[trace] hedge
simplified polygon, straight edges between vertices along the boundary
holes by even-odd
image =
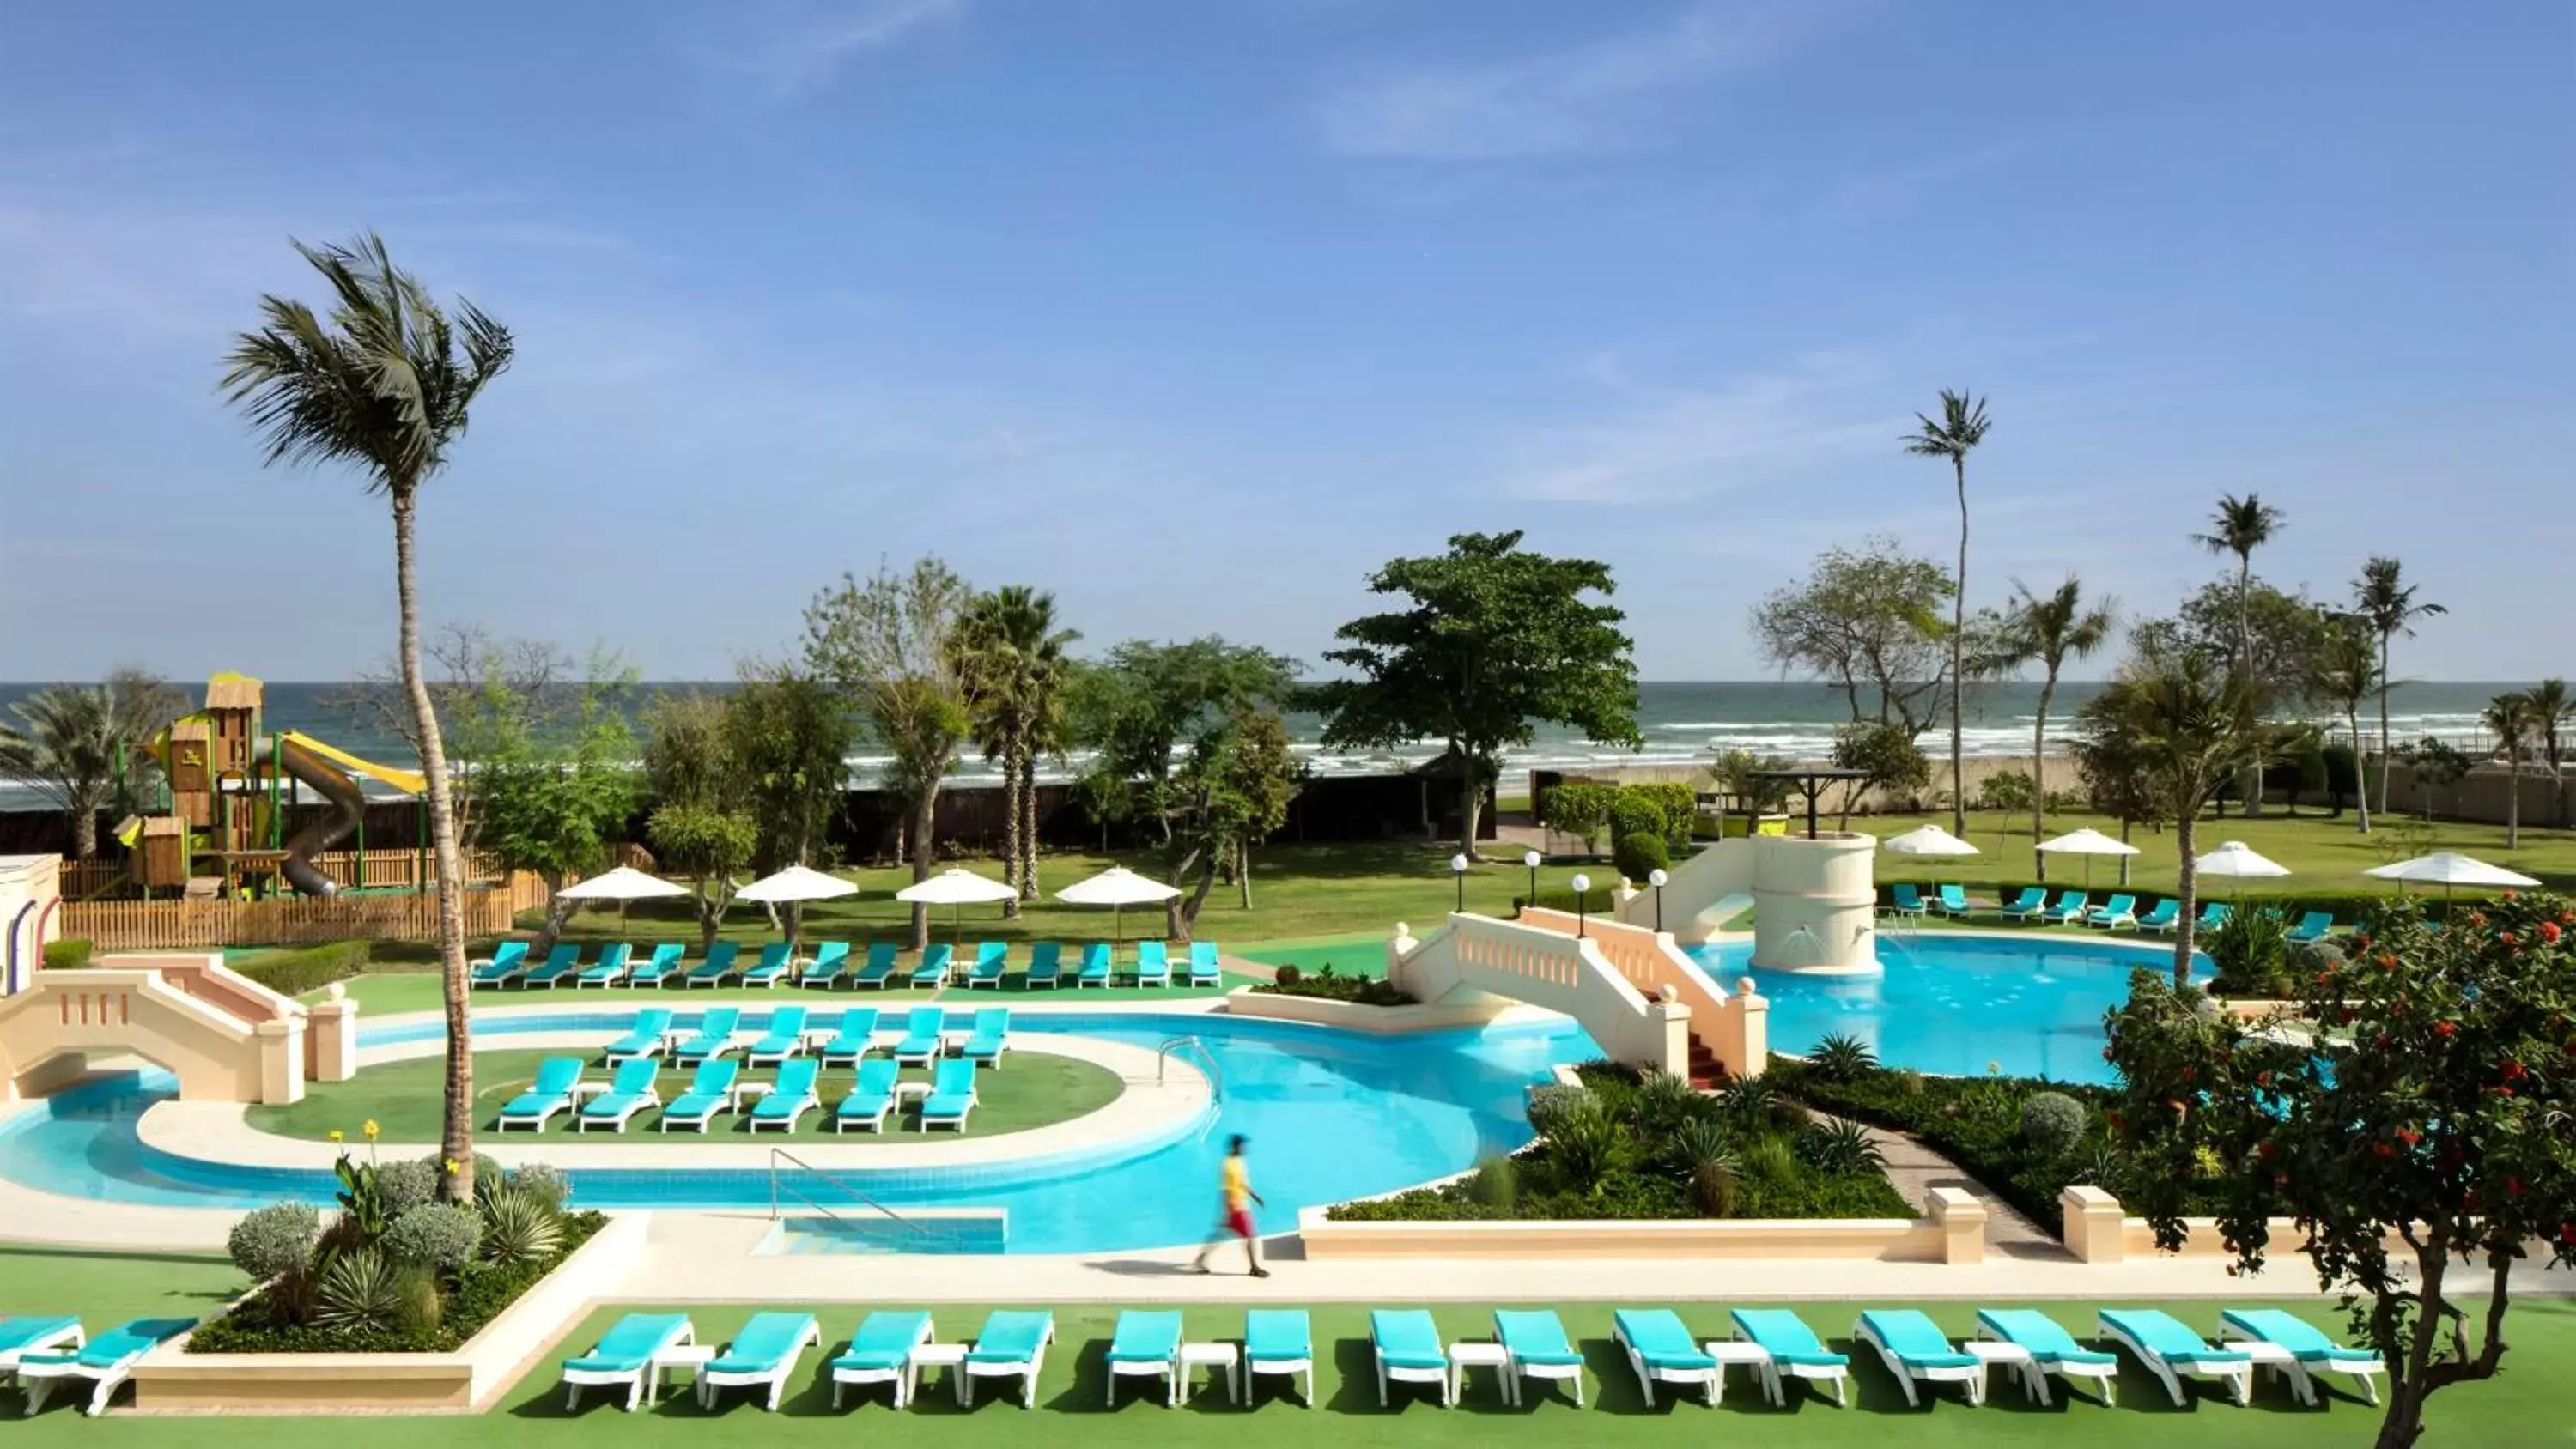
[[[1313,998],[1370,1006],[1398,1006],[1414,1004],[1415,999],[1385,979],[1358,974],[1340,975],[1329,963],[1311,974],[1292,964],[1278,967],[1275,982],[1254,985],[1254,993]]]
[[[45,969],[76,969],[89,965],[93,955],[93,942],[85,938],[63,938],[48,943],[43,947],[42,964]]]
[[[1529,907],[1573,913],[1579,908],[1577,894],[1569,889],[1542,889],[1535,897],[1519,895],[1513,897],[1514,915]],[[1611,884],[1594,886],[1581,897],[1582,909],[1589,914],[1600,915],[1616,914],[1615,879]]]
[[[298,996],[326,985],[365,972],[372,958],[369,941],[345,941],[274,953],[235,968],[242,975],[284,996]]]

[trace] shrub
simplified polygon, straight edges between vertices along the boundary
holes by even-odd
[[[505,1185],[516,1191],[532,1194],[559,1210],[571,1200],[571,1184],[566,1174],[549,1164],[530,1163],[510,1170],[506,1173]]]
[[[84,938],[63,938],[45,944],[42,954],[42,965],[45,969],[58,970],[83,968],[91,962],[94,948],[91,940]]]
[[[1616,786],[1570,781],[1551,787],[1540,800],[1540,820],[1549,830],[1583,839],[1587,853],[1594,851],[1599,836],[1610,819],[1611,803],[1616,794]]]
[[[383,1249],[398,1262],[452,1272],[474,1259],[483,1233],[482,1216],[472,1208],[460,1205],[434,1203],[413,1207],[394,1218],[382,1241]]]
[[[252,1211],[237,1222],[229,1234],[227,1246],[232,1262],[254,1281],[265,1282],[309,1264],[320,1229],[319,1215],[313,1207],[301,1203],[281,1202]]]
[[[1518,1197],[1517,1172],[1512,1157],[1499,1155],[1482,1163],[1467,1183],[1468,1195],[1479,1206],[1506,1213],[1512,1209]]]
[[[363,940],[337,942],[268,954],[236,968],[240,974],[282,995],[297,996],[365,971],[371,959],[371,944]]]
[[[1357,1005],[1387,1007],[1413,1004],[1413,998],[1385,979],[1358,974],[1340,974],[1329,962],[1311,974],[1299,972],[1292,975],[1293,968],[1283,967],[1278,978],[1272,983],[1256,985],[1253,990],[1258,993],[1332,1000]]]
[[[419,1307],[403,1303],[403,1273],[398,1270],[388,1295],[396,1319],[377,1330],[364,1332],[330,1329],[311,1324],[294,1299],[279,1292],[292,1282],[281,1282],[228,1314],[209,1321],[189,1337],[191,1353],[400,1352],[445,1352],[473,1336],[605,1224],[605,1218],[595,1213],[571,1213],[559,1218],[557,1249],[549,1256],[517,1264],[473,1263],[458,1271],[444,1287],[437,1319],[432,1325],[407,1320]]]
[[[1713,1108],[1710,1099],[1703,1097],[1687,1078],[1675,1073],[1656,1071],[1645,1076],[1637,1088],[1635,1108],[1639,1124],[1654,1133],[1670,1133],[1705,1116]]]
[[[395,1319],[401,1328],[415,1332],[434,1331],[443,1319],[443,1305],[437,1270],[418,1263],[397,1263],[394,1270],[393,1290],[396,1303]]]
[[[1634,784],[1623,788],[1623,794],[1641,803],[1645,812],[1640,818],[1651,819],[1654,832],[1668,842],[1686,842],[1691,838],[1698,819],[1698,796],[1691,785],[1678,782]]]
[[[2275,997],[2285,994],[2290,945],[2287,940],[2288,925],[2283,916],[2272,911],[2248,908],[2235,911],[2219,926],[2199,937],[2200,948],[2209,956],[2217,971],[2209,989],[2218,996]]]
[[[1850,1081],[1875,1069],[1878,1064],[1874,1051],[1869,1045],[1855,1037],[1844,1033],[1833,1033],[1822,1038],[1808,1058],[1816,1073],[1831,1081]]]
[[[1578,1104],[1591,1098],[1589,1092],[1583,1087],[1552,1084],[1532,1089],[1528,1094],[1526,1115],[1534,1131],[1543,1136],[1551,1136]]]
[[[1611,798],[1608,815],[1609,832],[1614,843],[1614,852],[1630,835],[1647,835],[1662,840],[1666,834],[1663,810],[1658,802],[1642,793],[1640,787],[1621,787]]]
[[[1291,963],[1277,966],[1273,983],[1284,991],[1292,990],[1302,982],[1304,973],[1299,966]]]
[[[396,1219],[415,1208],[434,1202],[441,1169],[439,1158],[431,1157],[390,1162],[380,1167],[377,1174],[377,1190],[387,1217]]]
[[[1645,886],[1653,872],[1668,869],[1670,863],[1669,850],[1661,836],[1640,831],[1619,836],[1614,847],[1614,864],[1620,874],[1636,885]]]
[[[564,1244],[563,1216],[539,1196],[518,1189],[505,1189],[492,1195],[482,1206],[482,1254],[493,1263],[503,1265],[527,1264],[552,1259]]]
[[[1845,1119],[1803,1129],[1796,1137],[1797,1150],[1806,1162],[1820,1172],[1837,1175],[1876,1173],[1884,1167],[1883,1152],[1865,1127]]]
[[[2020,1126],[2023,1137],[2037,1151],[2051,1157],[2061,1156],[2072,1150],[2082,1141],[2089,1123],[2089,1115],[2082,1104],[2061,1092],[2047,1091],[2034,1094],[2022,1102]]]
[[[316,1326],[346,1334],[375,1332],[399,1326],[404,1301],[392,1257],[376,1248],[363,1248],[338,1256],[322,1274],[314,1314]]]
[[[1779,1184],[1794,1180],[1798,1176],[1799,1160],[1789,1143],[1777,1137],[1764,1137],[1748,1145],[1739,1154],[1743,1169],[1743,1177],[1748,1181]]]
[[[1616,912],[1615,883],[1597,883],[1579,898],[1571,889],[1542,889],[1534,896],[1515,895],[1512,902],[1515,913],[1526,906],[1559,911],[1571,914],[1579,910],[1594,915],[1607,915]]]
[[[1554,1129],[1546,1136],[1552,1162],[1557,1166],[1567,1190],[1596,1194],[1626,1158],[1627,1134],[1621,1123],[1597,1097],[1587,1094],[1559,1118]]]

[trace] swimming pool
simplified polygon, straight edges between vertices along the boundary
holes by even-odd
[[[1076,1034],[1152,1048],[1178,1033],[1203,1039],[1224,1085],[1215,1115],[1180,1136],[1087,1156],[864,1176],[868,1195],[890,1206],[997,1207],[1006,1211],[1008,1252],[1089,1252],[1173,1245],[1203,1239],[1215,1218],[1218,1162],[1229,1134],[1249,1137],[1262,1232],[1291,1231],[1299,1207],[1393,1190],[1460,1171],[1529,1140],[1522,1093],[1558,1063],[1592,1059],[1599,1051],[1572,1023],[1388,1037],[1294,1024],[1204,1015],[1017,1013],[1014,1034]],[[147,1204],[244,1209],[283,1197],[328,1203],[334,1184],[328,1173],[161,1161],[134,1133],[142,1112],[175,1089],[165,1073],[100,1081],[61,1095],[0,1129],[0,1178],[62,1195]],[[770,1188],[766,1171],[672,1169],[571,1170],[576,1201],[590,1207],[767,1207]],[[477,1041],[503,1045],[512,1034],[577,1029],[622,1035],[632,1009],[522,1014],[477,1021]],[[362,1047],[438,1038],[435,1020],[362,1030]]]
[[[1872,1045],[1884,1065],[1946,1075],[1983,1075],[1991,1065],[2003,1075],[2045,1077],[2073,1083],[2108,1084],[2116,1077],[2102,1057],[2104,1014],[2127,1000],[2129,973],[2140,966],[2169,971],[2172,947],[2046,935],[2002,937],[1928,932],[1881,933],[1876,951],[1884,972],[1878,976],[1830,977],[1762,970],[1750,971],[1769,1004],[1769,1040],[1773,1050],[1804,1054],[1829,1034],[1842,1033]],[[1729,986],[1747,971],[1750,942],[1733,942],[1695,950],[1709,974]],[[2197,958],[2196,978],[2208,975],[2207,958]]]

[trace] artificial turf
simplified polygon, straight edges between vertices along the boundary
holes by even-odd
[[[937,1004],[953,1011],[993,1005],[1044,1005],[1056,1001],[1089,1003],[1107,1001],[1149,1003],[1221,995],[1250,981],[1230,973],[1218,988],[1110,986],[1077,988],[1067,985],[1030,991],[1016,968],[999,989],[951,989],[939,995],[898,985],[886,988],[832,989],[786,985],[766,988],[728,987],[684,989],[675,984],[667,987],[584,989],[476,988],[472,995],[476,1007],[552,1006],[561,1009],[621,1009],[656,1006],[692,1009],[708,1005],[807,1004],[820,1016],[851,1006],[875,1006],[888,1013],[889,1030],[910,1007]],[[439,976],[427,970],[374,971],[339,984],[368,1016],[440,1010],[442,1003]],[[317,991],[304,999],[319,1000]]]

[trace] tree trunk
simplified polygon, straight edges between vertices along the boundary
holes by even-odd
[[[2358,831],[2367,836],[2372,830],[2367,774],[2364,768],[2365,746],[2356,705],[2347,709],[2347,722],[2352,734],[2355,751],[2357,793],[2358,797]]]
[[[405,480],[391,486],[397,560],[400,673],[413,718],[425,781],[438,895],[438,931],[446,1037],[441,1157],[450,1170],[440,1177],[440,1195],[448,1201],[470,1203],[474,1200],[474,1105],[469,984],[462,905],[463,874],[441,728],[422,671],[414,539],[416,500],[411,481]]]
[[[96,856],[98,836],[96,807],[82,808],[76,805],[70,812],[76,860],[87,860]]]
[[[1449,742],[1451,755],[1459,764],[1462,793],[1460,804],[1461,826],[1460,851],[1471,860],[1478,859],[1477,838],[1481,807],[1481,757],[1471,758],[1454,736]]]
[[[915,805],[912,821],[911,880],[916,885],[927,880],[932,872],[936,805],[939,789],[935,775]],[[915,902],[911,906],[910,949],[917,953],[925,951],[929,943],[929,908],[925,903]]]
[[[1196,920],[1215,883],[1218,869],[1218,853],[1212,850],[1203,853],[1198,880],[1178,912],[1176,939],[1186,941],[1194,938]]]
[[[2238,677],[2249,698],[2251,694],[2250,579],[2250,551],[2240,554],[2240,573],[2238,586],[2240,626]],[[2241,813],[2246,818],[2260,818],[2263,813],[2263,764],[2258,760],[2240,772],[2239,783],[2243,799]]]
[[[2504,848],[2508,851],[2518,850],[2520,785],[2519,774],[2519,748],[2518,744],[2507,747],[2508,774],[2507,781],[2507,816]]]
[[[1239,902],[1242,909],[1249,911],[1253,906],[1250,876],[1248,844],[1238,842],[1236,846],[1236,878],[1239,894]]]
[[[2383,817],[2388,813],[2389,779],[2393,758],[2391,750],[2388,704],[2389,634],[2381,632],[2379,653],[2380,677],[2378,693],[2379,716],[2380,772],[2378,807]]]
[[[2179,857],[2176,897],[2178,905],[2173,972],[2176,989],[2188,986],[2194,946],[2195,926],[2198,907],[2196,899],[2197,879],[2194,848],[2197,808],[2180,812],[2176,825],[2176,846]]]
[[[721,924],[722,908],[717,899],[707,893],[709,878],[701,877],[698,882],[698,893],[696,897],[696,912],[699,929],[701,958],[708,954],[716,940]]]
[[[1969,520],[1964,481],[1964,455],[1953,455],[1954,471],[1960,515],[1960,534],[1951,655],[1951,749],[1954,834],[1964,837],[1966,832],[1964,785],[1963,780],[1964,614],[1969,535]]]
[[[2047,853],[2036,848],[2045,837],[2044,819],[2045,801],[2045,737],[2047,717],[2057,680],[2057,667],[2052,662],[2045,677],[2035,718],[2032,782],[2033,796],[2032,809],[2035,880],[2044,885],[2046,880]]]
[[[2131,874],[2132,856],[2125,854],[2119,857],[2118,882],[2123,889],[2131,885]],[[2129,844],[2134,822],[2124,818],[2120,822],[2120,839],[2123,844]]]
[[[563,874],[560,870],[540,873],[550,892],[548,904],[538,937],[529,947],[531,958],[543,959],[553,949],[577,903],[562,896]]]
[[[1023,815],[1021,846],[1023,853],[1020,886],[1023,899],[1029,901],[1041,900],[1037,869],[1038,853],[1038,824],[1036,766],[1036,750],[1023,750],[1020,764],[1021,778],[1020,798]]]
[[[1004,904],[1004,918],[1017,918],[1023,893],[1019,884],[1023,858],[1022,841],[1021,781],[1016,747],[1004,752],[1002,763],[1005,780],[1004,785],[1006,820],[1005,841],[1004,883],[1012,888],[1012,894]]]

